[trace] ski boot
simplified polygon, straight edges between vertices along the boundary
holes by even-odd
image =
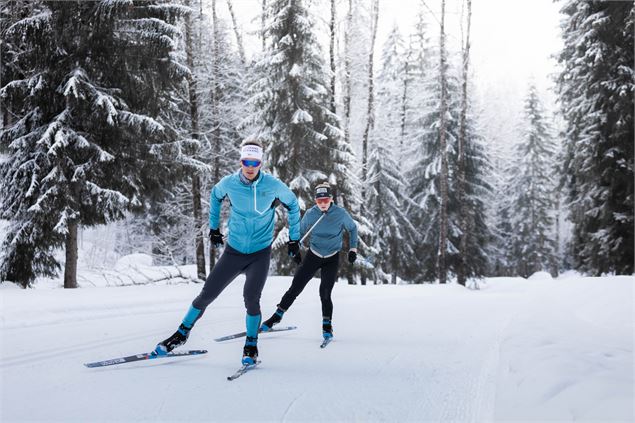
[[[273,326],[277,324],[281,321],[285,311],[278,307],[276,311],[269,319],[264,322],[263,323],[260,328],[260,331],[265,332],[266,332],[273,328]]]
[[[191,328],[187,328],[185,325],[181,324],[176,332],[168,338],[158,344],[152,354],[155,355],[165,355],[170,352],[174,349],[186,343],[187,339],[188,339]]]
[[[245,344],[243,351],[242,364],[245,365],[252,365],[256,364],[258,355],[257,342],[257,338],[247,336]]]
[[[326,318],[324,318],[322,323],[322,327],[323,337],[325,340],[333,337],[333,332],[332,323],[330,319]]]

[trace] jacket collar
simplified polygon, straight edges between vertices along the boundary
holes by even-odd
[[[262,179],[262,171],[259,171],[259,172],[257,176],[254,180],[250,180],[245,177],[240,168],[237,173],[238,173],[239,179],[241,183],[248,186],[255,185]]]
[[[331,212],[335,210],[336,206],[337,207],[335,203],[333,202],[327,210],[326,212],[322,212],[322,211],[316,204],[315,206],[318,210],[319,212],[324,214],[328,214],[333,213]]]

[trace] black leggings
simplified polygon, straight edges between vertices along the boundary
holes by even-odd
[[[250,254],[244,254],[226,245],[223,253],[208,276],[205,284],[200,294],[194,300],[192,305],[203,312],[208,305],[240,274],[244,273],[246,277],[243,292],[245,306],[249,315],[260,315],[260,297],[268,274],[271,251],[271,246]]]
[[[322,314],[324,318],[332,319],[333,305],[331,298],[331,293],[335,283],[339,266],[339,252],[332,256],[327,258],[321,258],[316,255],[309,249],[307,254],[295,273],[291,286],[284,295],[279,305],[283,310],[288,310],[298,296],[303,290],[309,281],[317,271],[321,269],[321,281],[319,290],[322,306]]]

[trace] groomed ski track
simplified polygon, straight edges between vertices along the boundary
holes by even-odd
[[[259,343],[261,365],[230,384],[226,379],[240,364],[243,339],[217,343],[212,339],[243,329],[242,277],[229,287],[205,313],[184,348],[210,350],[206,355],[128,364],[89,370],[82,363],[146,351],[175,330],[189,303],[202,287],[194,284],[109,288],[1,290],[2,320],[0,362],[2,422],[25,421],[303,421],[456,421],[605,419],[632,419],[632,320],[627,320],[632,308],[632,278],[613,277],[605,281],[580,277],[558,280],[489,279],[478,292],[454,285],[396,286],[348,286],[341,280],[334,289],[334,342],[321,350],[321,318],[317,279],[311,282],[281,323],[299,326],[295,331],[266,334]],[[263,318],[270,316],[291,278],[271,277],[261,300]]]

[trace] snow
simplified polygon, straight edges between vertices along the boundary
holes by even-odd
[[[104,287],[96,277],[80,289],[11,289],[12,284],[0,283],[0,372],[1,420],[5,422],[28,421],[307,421],[477,421],[548,420],[633,421],[633,277],[588,278],[571,273],[557,279],[538,274],[531,278],[495,278],[483,280],[480,290],[468,290],[454,284],[351,286],[340,280],[334,290],[334,340],[324,351],[318,347],[321,337],[321,314],[317,279],[312,280],[282,321],[299,327],[295,331],[261,335],[259,345],[262,366],[233,382],[225,380],[239,365],[243,339],[216,344],[215,337],[244,330],[243,277],[239,277],[208,309],[191,334],[187,347],[209,349],[209,353],[200,357],[159,360],[87,370],[82,363],[147,351],[175,330],[192,299],[199,293],[202,284],[163,282],[140,286]],[[290,277],[269,277],[261,302],[266,319],[290,284]],[[134,255],[119,260],[116,268],[151,271],[148,256]]]

